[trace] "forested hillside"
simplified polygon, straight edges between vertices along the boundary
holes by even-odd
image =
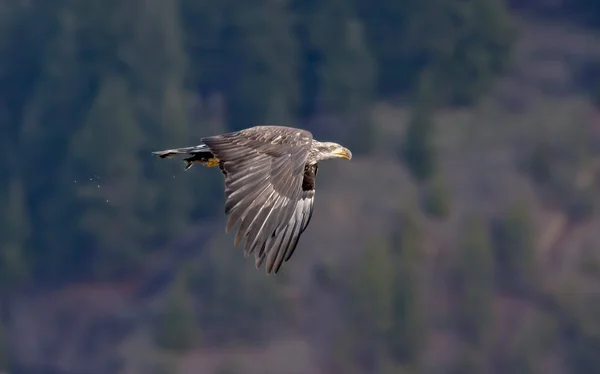
[[[600,188],[600,49],[600,3],[594,0],[247,0],[0,0],[0,322],[0,368],[12,373],[243,373],[248,374],[599,373]],[[197,167],[183,173],[183,164],[151,157],[154,150],[195,144],[204,136],[257,124],[284,124],[310,129],[317,139],[340,142],[353,151],[353,161],[325,165],[319,175],[315,216],[292,258],[277,276],[265,276],[224,233],[222,174]]]

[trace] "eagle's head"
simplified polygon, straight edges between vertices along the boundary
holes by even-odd
[[[315,160],[323,160],[335,158],[343,158],[349,160],[352,158],[352,154],[350,150],[344,147],[337,143],[333,142],[321,142],[313,141],[313,147],[315,155]]]

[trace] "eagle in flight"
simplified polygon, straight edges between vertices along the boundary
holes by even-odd
[[[240,220],[240,224],[234,239],[235,247],[245,238],[244,255],[255,254],[255,265],[258,270],[266,259],[265,268],[267,274],[278,272],[283,262],[290,259],[302,234],[309,224],[313,211],[318,161],[335,158],[352,159],[352,154],[348,149],[336,143],[315,141],[309,131],[283,126],[255,126],[248,129],[202,138],[201,145],[153,152],[162,159],[183,154],[187,171],[195,162],[207,167],[218,166],[224,175],[225,193],[225,213],[228,217],[225,229],[226,233]]]

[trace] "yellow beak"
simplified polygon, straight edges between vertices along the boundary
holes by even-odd
[[[341,147],[334,152],[335,155],[341,158],[348,159],[346,160],[351,160],[352,156],[352,154],[350,150],[346,148],[342,147]]]

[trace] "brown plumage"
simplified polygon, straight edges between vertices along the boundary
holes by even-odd
[[[319,161],[331,158],[342,158],[351,159],[351,152],[337,143],[315,141],[309,131],[283,126],[257,126],[243,130],[204,138],[201,145],[153,152],[161,158],[171,157],[175,155],[189,155],[184,159],[187,171],[195,162],[208,167],[218,166],[224,174],[225,194],[225,213],[228,217],[226,228],[226,233],[238,222],[240,223],[234,239],[235,246],[245,239],[244,250],[245,256],[255,253],[255,264],[258,269],[266,260],[265,267],[267,273],[278,272],[283,262],[290,259],[298,243],[299,238],[308,225],[312,217],[315,193],[315,185]]]

